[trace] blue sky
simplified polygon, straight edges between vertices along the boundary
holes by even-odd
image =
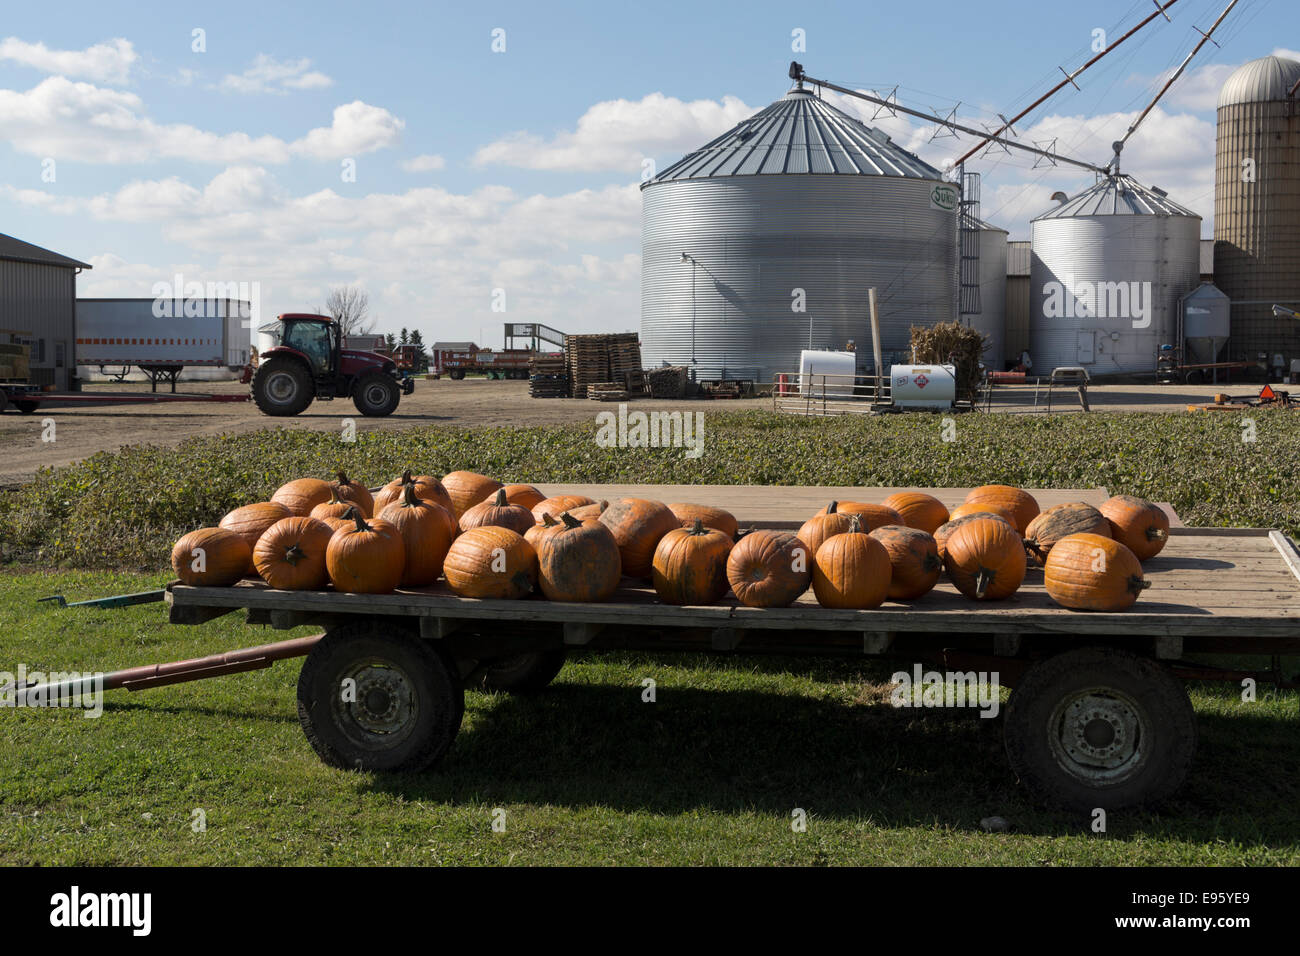
[[[10,5],[0,26],[0,230],[94,264],[78,286],[82,295],[142,295],[180,270],[188,280],[260,282],[263,313],[314,307],[332,284],[363,284],[380,329],[419,326],[428,340],[473,338],[499,346],[501,320],[543,321],[569,331],[636,328],[639,320],[639,181],[646,158],[661,168],[783,94],[792,57],[815,75],[850,87],[898,92],[905,105],[948,113],[975,126],[1016,110],[1089,57],[1096,28],[1112,40],[1153,8],[1149,1],[1099,0],[1090,4],[1000,0],[932,3],[559,4],[263,3]],[[1124,168],[1202,213],[1211,234],[1215,94],[1235,64],[1300,46],[1300,10],[1293,0],[1242,0],[1217,36],[1129,145]],[[1130,40],[1020,125],[1021,135],[1100,164],[1166,70],[1176,65],[1227,0],[1178,0],[1169,15]],[[1086,187],[1090,174],[1039,168],[1028,157],[996,154],[971,164],[984,174],[984,215],[1022,239],[1053,191]],[[901,118],[875,118],[868,105],[847,99],[840,104],[937,164],[968,145]],[[505,289],[507,314],[492,312],[493,289]],[[492,52],[493,30],[504,29],[505,52]],[[204,30],[205,51],[192,51],[194,29]],[[806,50],[792,52],[794,30],[804,31]]]

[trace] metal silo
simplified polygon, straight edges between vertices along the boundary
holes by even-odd
[[[1031,223],[1030,352],[1036,372],[1047,373],[1057,366],[1084,366],[1092,375],[1154,372],[1160,345],[1175,342],[1180,296],[1199,285],[1200,216],[1169,199],[1162,190],[1142,186],[1130,176],[1113,174],[1099,180],[1095,185],[1035,218]]]
[[[936,168],[798,86],[776,102],[663,171],[643,186],[642,345],[646,365],[695,364],[697,378],[734,377],[770,381],[775,373],[797,370],[801,349],[840,349],[854,341],[861,369],[871,366],[868,288],[879,289],[883,361],[910,356],[910,326],[956,319],[956,227],[958,191]]]
[[[1248,62],[1232,74],[1222,88],[1218,102],[1215,187],[1214,282],[1232,301],[1229,358],[1253,360],[1262,352],[1272,365],[1274,355],[1282,354],[1285,364],[1300,357],[1300,321],[1273,316],[1270,306],[1277,303],[1300,309],[1300,118],[1294,87],[1300,80],[1300,61],[1271,56]]]
[[[961,322],[981,332],[985,336],[987,348],[983,354],[984,365],[991,370],[1003,371],[1006,364],[1006,301],[1008,250],[1008,232],[971,216],[970,224],[979,230],[979,266],[980,312],[961,315]]]

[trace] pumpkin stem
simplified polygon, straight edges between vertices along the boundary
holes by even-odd
[[[403,483],[403,507],[415,507],[422,503],[417,497],[415,491],[415,483],[412,481]]]
[[[598,512],[601,513],[608,509],[609,505],[610,504],[608,500],[603,499],[598,502]]]
[[[291,566],[294,566],[306,555],[299,546],[298,543],[294,543],[287,548],[284,555],[285,559]]]
[[[569,529],[581,527],[581,522],[566,511],[561,515],[562,523]]]
[[[850,525],[847,533],[861,533],[862,531],[861,522],[858,514],[855,513],[850,516]]]
[[[1147,529],[1146,535],[1148,539],[1152,541],[1165,539],[1168,535],[1164,529],[1154,526]]]
[[[406,468],[403,473],[400,480],[402,484],[408,484],[413,482],[413,476],[410,468]]]
[[[1128,585],[1128,591],[1136,595],[1140,595],[1141,591],[1150,587],[1152,583],[1139,576],[1135,575],[1129,578]]]
[[[496,507],[504,507],[508,505],[508,499],[504,488],[500,488],[497,492],[494,502]]]
[[[826,514],[832,514],[837,513],[838,509],[838,501],[832,501],[828,506],[826,510]]]
[[[980,567],[976,573],[975,578],[975,586],[976,584],[975,597],[978,599],[982,599],[986,596],[988,589],[994,582],[996,575],[995,571]]]
[[[543,520],[542,524],[546,527],[553,527],[558,524],[549,512],[543,513]]]
[[[744,529],[739,529],[735,537],[734,543],[738,543],[741,539],[757,530],[754,526]]]
[[[690,535],[694,536],[698,536],[706,534],[708,530],[704,526],[701,518],[697,517],[695,520],[693,525],[689,532]]]
[[[365,521],[361,511],[354,506],[350,506],[347,513],[343,517],[346,519],[354,520],[356,525],[355,532],[368,532],[373,530]]]
[[[340,470],[337,473],[337,484],[340,486],[348,486],[352,483],[344,471]]]
[[[331,497],[328,503],[332,505],[344,503],[344,499],[340,498],[337,486],[331,486],[330,491]]]

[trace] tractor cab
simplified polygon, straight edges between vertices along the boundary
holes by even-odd
[[[267,337],[266,346],[259,351],[265,352],[273,348],[287,348],[301,354],[309,363],[315,376],[328,375],[336,371],[340,346],[338,325],[326,316],[290,313],[279,316],[277,320],[258,329],[259,335]]]

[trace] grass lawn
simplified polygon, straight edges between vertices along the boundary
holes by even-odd
[[[1202,741],[1190,779],[1175,801],[1154,812],[1114,812],[1105,835],[1091,833],[1084,819],[1035,809],[1013,780],[1001,748],[1001,720],[980,719],[974,711],[896,711],[887,702],[888,663],[613,654],[573,658],[547,693],[528,698],[469,693],[463,731],[441,769],[414,777],[336,771],[319,763],[298,728],[293,697],[299,661],[280,662],[271,669],[138,693],[110,692],[98,720],[68,710],[0,712],[0,864],[502,863],[533,864],[1295,864],[1300,863],[1300,736],[1296,732],[1297,695],[1268,692],[1246,705],[1232,685],[1192,685]],[[168,575],[102,572],[32,573],[12,570],[0,576],[0,632],[7,636],[2,668],[109,669],[207,654],[301,634],[249,627],[234,615],[194,628],[168,626],[163,605],[107,610],[38,608],[35,598],[61,592],[74,599],[160,587]],[[1010,834],[985,834],[978,820],[995,813],[1013,822]],[[642,703],[641,680],[657,681],[657,703]],[[809,816],[806,833],[790,828],[796,807]],[[190,828],[196,808],[206,813],[206,832]],[[496,808],[505,810],[505,832],[491,829]]]

